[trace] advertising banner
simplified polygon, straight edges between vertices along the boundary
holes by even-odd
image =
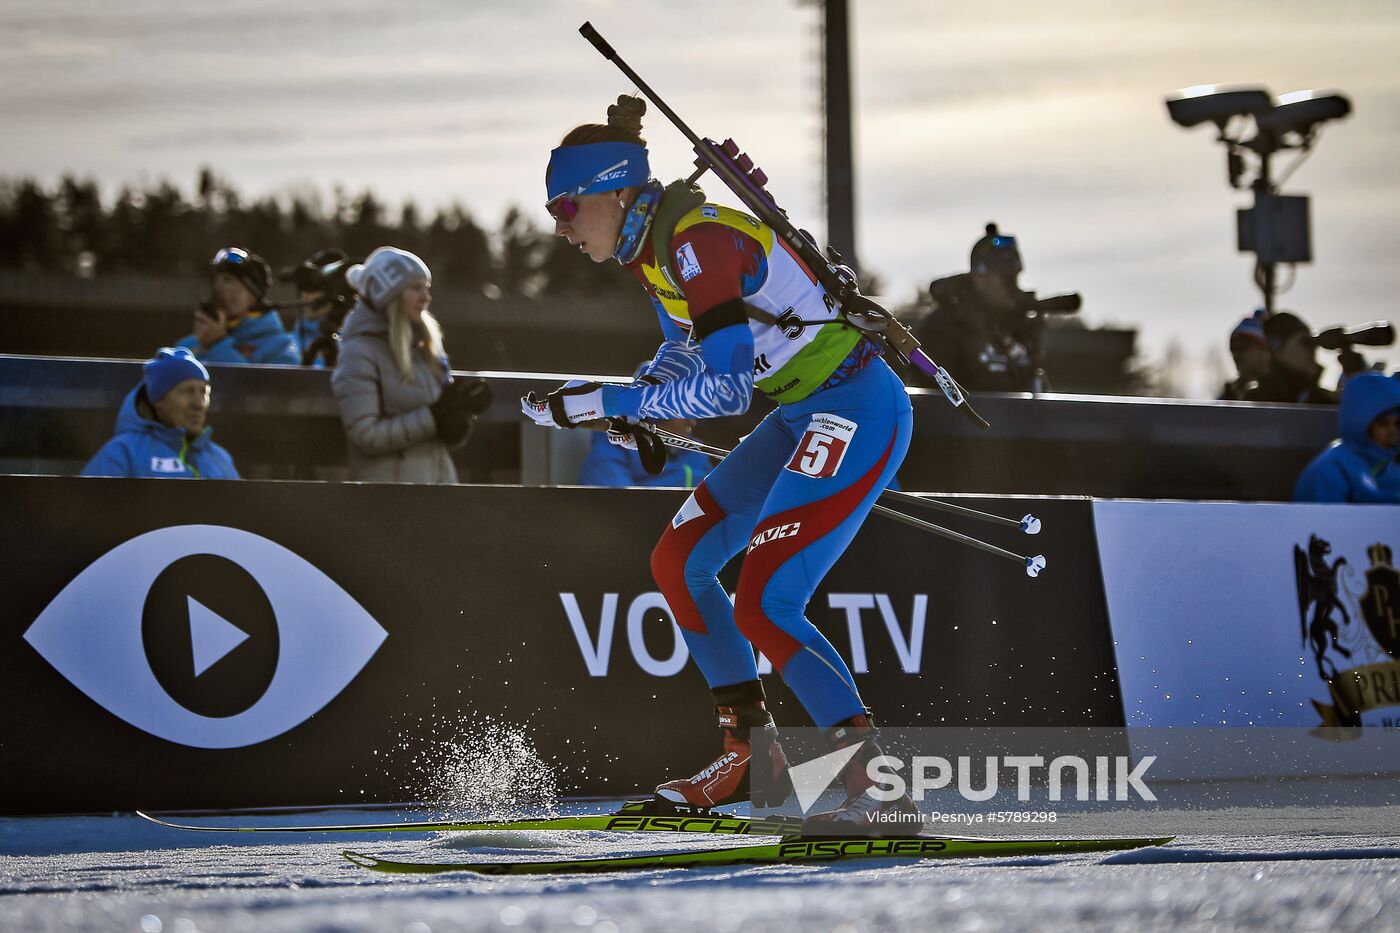
[[[1346,730],[1367,725],[1393,730],[1400,722],[1400,580],[1392,555],[1400,543],[1400,506],[1095,501],[1094,516],[1128,727],[1296,726],[1339,746],[1330,753],[1342,770],[1351,752],[1342,746],[1356,735]]]
[[[312,804],[470,796],[486,787],[502,799],[541,781],[562,793],[629,794],[702,768],[719,749],[712,700],[649,573],[650,550],[687,495],[684,491],[0,477],[0,541],[6,554],[0,681],[8,692],[0,727],[6,813]],[[1035,509],[1047,530],[1032,541],[1052,567],[1034,581],[1012,563],[873,516],[811,602],[809,615],[847,661],[865,700],[886,723],[900,724],[1115,725],[1122,718],[1086,501],[966,500],[969,505],[1016,516]],[[810,724],[770,665],[760,665],[780,724]],[[723,575],[732,590],[738,561]]]

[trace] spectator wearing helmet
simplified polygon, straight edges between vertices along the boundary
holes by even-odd
[[[240,478],[230,454],[211,440],[212,429],[205,424],[211,396],[208,371],[187,348],[162,348],[144,365],[142,382],[127,395],[116,418],[115,436],[104,445],[82,470],[83,476],[227,479]]]
[[[179,346],[190,349],[199,360],[208,363],[247,363],[299,365],[300,354],[294,337],[286,331],[276,310],[264,304],[271,280],[271,268],[262,258],[241,248],[230,247],[217,251],[210,264],[210,295],[195,312],[193,333],[179,342]]]
[[[1334,405],[1338,403],[1338,394],[1320,386],[1319,382],[1323,369],[1316,359],[1317,344],[1309,326],[1295,314],[1286,311],[1273,314],[1262,325],[1270,353],[1270,370],[1246,395],[1248,401]]]
[[[429,311],[431,275],[424,261],[411,252],[383,246],[346,272],[348,283],[359,297],[342,330],[340,355],[331,378],[349,444],[350,475],[353,480],[404,483],[456,483],[457,476],[449,450],[466,442],[477,414],[490,402],[490,391],[483,380],[453,379],[443,347],[440,325]]]
[[[1351,377],[1344,386],[1339,413],[1339,439],[1314,458],[1302,472],[1295,486],[1293,499],[1302,502],[1361,503],[1400,503],[1400,466],[1395,459],[1400,445],[1400,380],[1375,372],[1361,372]]]
[[[1258,308],[1252,315],[1241,320],[1230,334],[1229,349],[1237,371],[1237,378],[1224,384],[1219,400],[1244,401],[1250,392],[1268,375],[1271,365],[1271,357],[1263,325],[1270,315],[1264,308]]]

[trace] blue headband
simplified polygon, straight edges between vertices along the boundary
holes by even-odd
[[[602,142],[575,146],[559,147],[552,151],[547,173],[547,199],[551,200],[562,195],[572,196],[611,191],[645,184],[650,175],[646,148],[637,144],[621,142]]]

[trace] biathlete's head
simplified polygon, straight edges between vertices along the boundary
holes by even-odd
[[[583,124],[570,131],[552,152],[546,174],[547,209],[555,222],[555,235],[564,236],[597,263],[613,258],[628,210],[650,177],[647,148],[641,132],[645,101],[637,97],[621,96],[608,110],[607,124]]]

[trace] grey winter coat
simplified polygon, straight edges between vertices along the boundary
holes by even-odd
[[[388,323],[384,315],[360,302],[345,320],[338,362],[331,379],[347,436],[351,479],[361,481],[407,483],[455,483],[458,477],[446,446],[438,439],[435,422],[429,407],[442,394],[442,381],[422,359],[416,356],[412,381],[403,383],[388,343]]]

